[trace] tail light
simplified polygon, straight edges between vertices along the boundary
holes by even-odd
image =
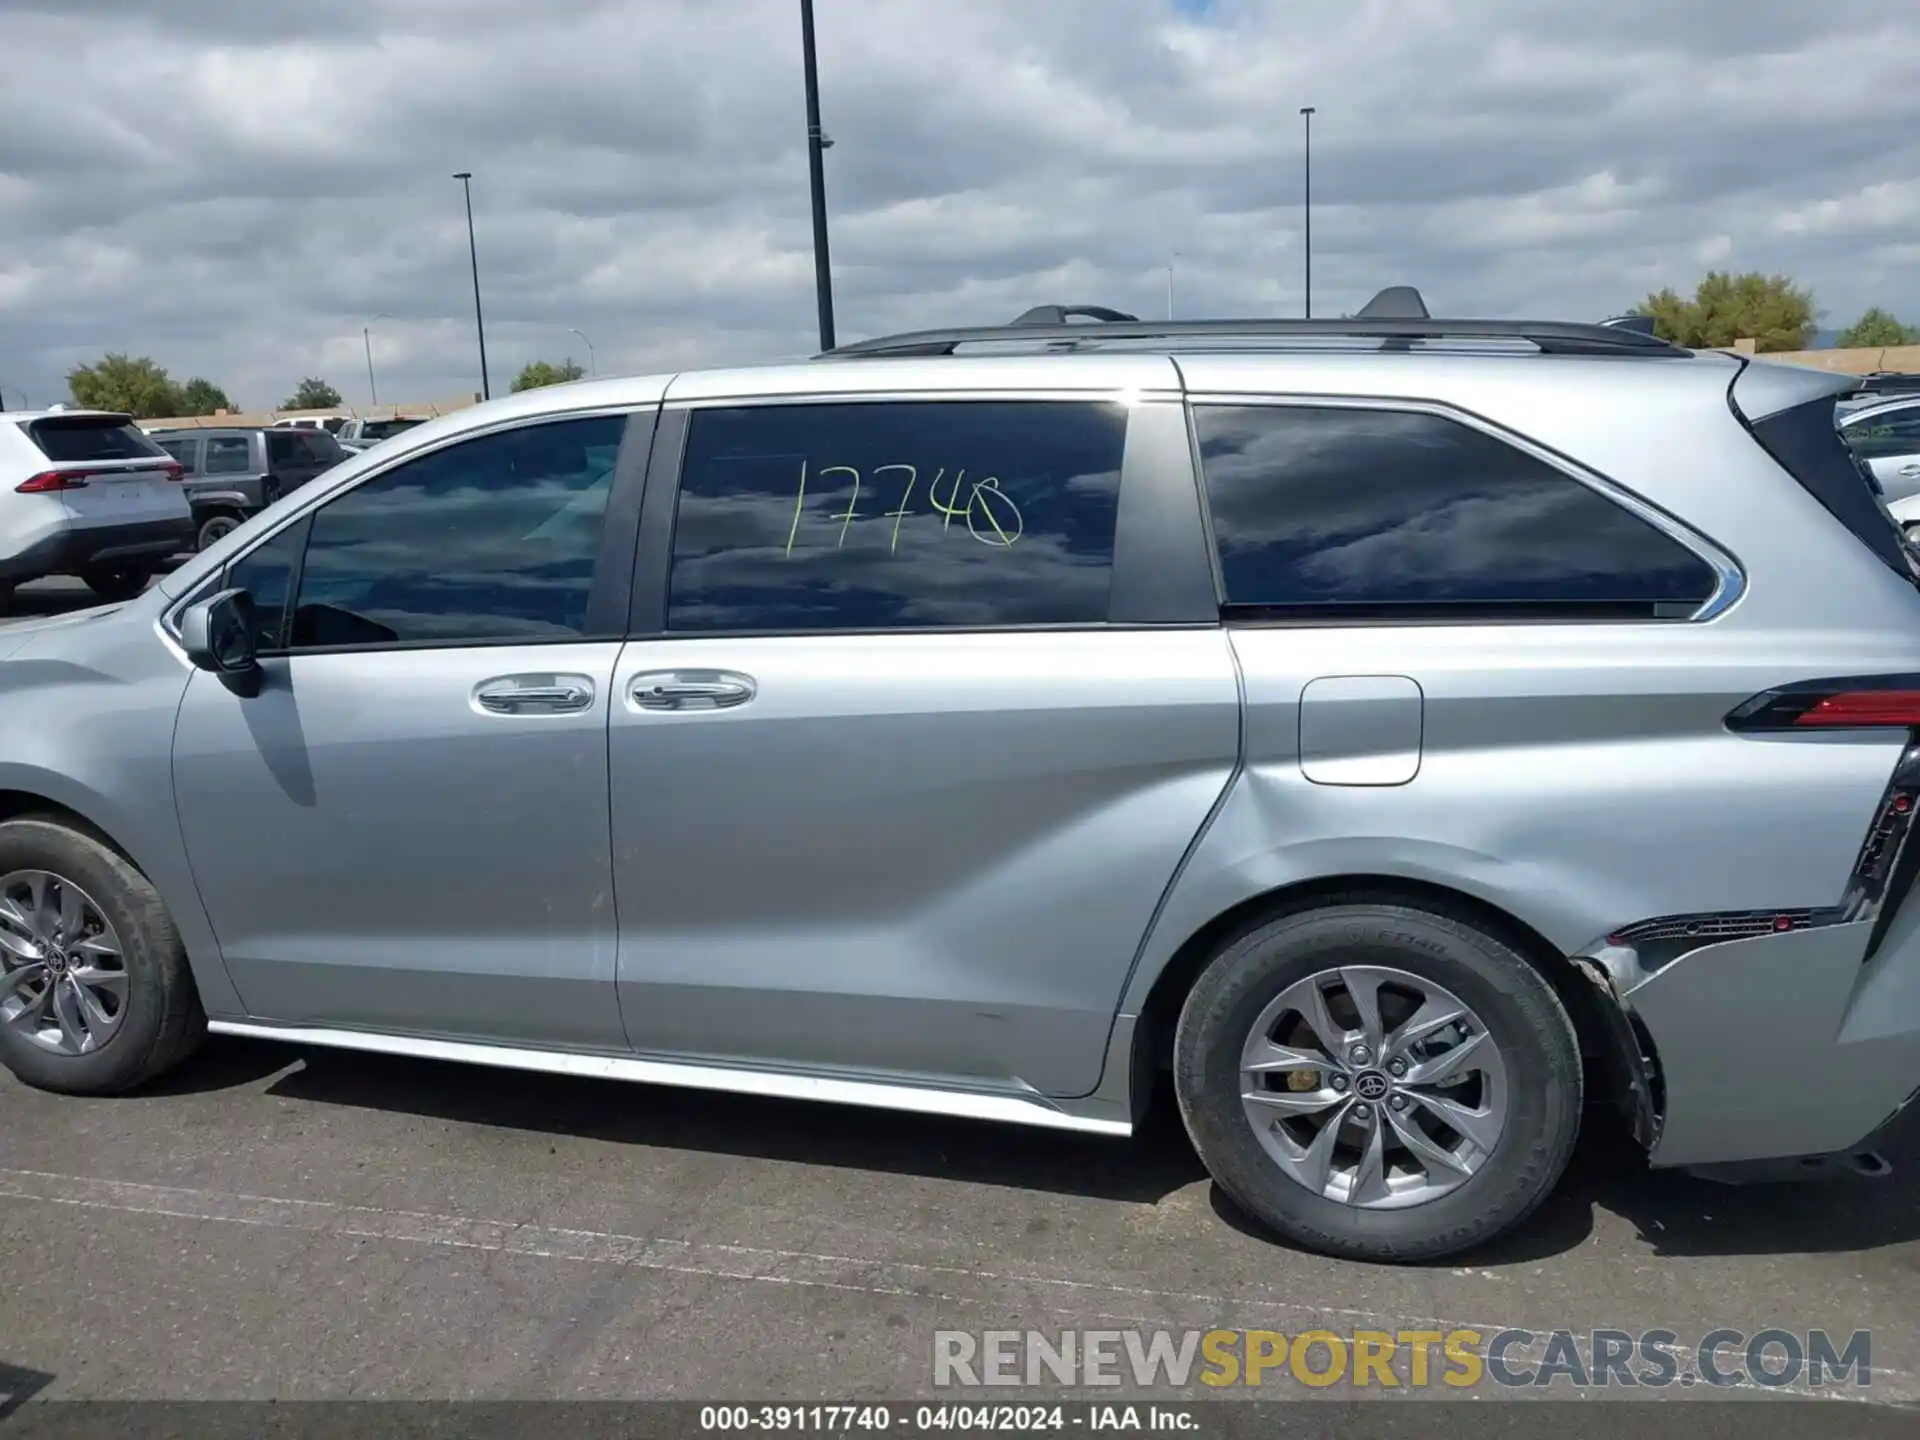
[[[75,467],[69,466],[39,472],[17,486],[15,492],[28,494],[49,493],[86,487],[90,476],[114,474],[145,473],[144,469],[132,472],[120,467]],[[169,461],[149,468],[160,470],[169,482],[182,482],[185,477],[185,468],[180,462]]]
[[[35,494],[51,493],[84,487],[87,483],[87,471],[61,470],[56,469],[39,472],[17,486],[16,493]]]
[[[1735,708],[1727,717],[1728,728],[1738,732],[1773,732],[1874,727],[1920,729],[1920,675],[1889,675],[1811,681],[1781,686],[1755,696]]]

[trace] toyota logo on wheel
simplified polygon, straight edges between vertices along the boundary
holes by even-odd
[[[1371,1101],[1380,1100],[1387,1095],[1390,1087],[1388,1079],[1382,1072],[1375,1070],[1364,1071],[1356,1080],[1354,1087],[1356,1093],[1360,1098]]]

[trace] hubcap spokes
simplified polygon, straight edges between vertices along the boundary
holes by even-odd
[[[1264,1008],[1251,1030],[1240,1061],[1242,1107],[1262,1147],[1284,1173],[1316,1194],[1356,1207],[1386,1209],[1426,1203],[1456,1189],[1480,1169],[1499,1141],[1508,1111],[1504,1060],[1480,1018],[1451,992],[1410,972],[1379,966],[1347,966],[1325,970],[1295,983]]]
[[[129,985],[124,952],[116,931],[92,897],[74,883],[49,871],[17,871],[0,877],[0,1025],[44,1048],[63,1055],[82,1055],[98,1050],[117,1030],[124,1015]]]

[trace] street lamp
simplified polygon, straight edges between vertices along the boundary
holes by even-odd
[[[834,322],[826,210],[825,206],[823,153],[833,142],[821,129],[812,0],[801,0],[804,78],[807,117],[810,183],[820,345],[823,351],[834,349]]]
[[[1311,290],[1312,277],[1311,182],[1311,120],[1317,107],[1305,106],[1300,108],[1304,129],[1304,183],[1303,188],[1305,291],[1304,296],[1305,318],[1312,319]]]
[[[594,348],[590,339],[580,329],[569,327],[569,332],[581,338],[587,349],[589,356],[589,376],[597,375],[597,368],[594,358]]]
[[[457,172],[452,177],[462,182],[465,195],[476,317],[476,325],[484,399],[490,399],[490,385],[487,366],[480,292],[477,267],[477,249],[475,241],[470,182],[472,178],[472,172]]]
[[[389,312],[382,312],[370,318],[363,328],[363,344],[365,351],[371,403],[372,407],[377,407],[378,403],[373,359],[370,342],[370,326],[385,318],[393,318]]]
[[[1182,253],[1177,251],[1171,252],[1166,266],[1167,276],[1167,318],[1170,323],[1175,317],[1175,263]]]

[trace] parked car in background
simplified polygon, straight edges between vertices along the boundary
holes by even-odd
[[[90,1095],[128,1090],[176,1064],[204,1032],[1128,1136],[1165,1071],[1198,1155],[1238,1208],[1302,1246],[1384,1262],[1447,1255],[1513,1228],[1555,1187],[1592,1101],[1617,1106],[1655,1163],[1735,1179],[1895,1173],[1920,1151],[1920,681],[1920,570],[1833,424],[1838,377],[1591,324],[1435,319],[1403,291],[1345,320],[1148,323],[1051,307],[1010,326],[889,336],[796,364],[573,383],[464,408],[356,458],[108,614],[0,632],[0,1060],[30,1085]]]
[[[272,428],[318,429],[337,435],[341,428],[348,423],[348,417],[340,416],[327,416],[321,417],[307,416],[285,418],[274,422]]]
[[[347,421],[337,436],[342,445],[350,450],[364,450],[381,441],[403,433],[426,422],[422,418],[404,417],[393,417],[381,419],[359,418]]]
[[[167,559],[188,545],[194,526],[182,483],[183,467],[135,425],[129,415],[62,408],[58,410],[0,413],[0,610],[6,609],[18,584],[52,575],[75,574],[105,601],[123,600],[139,593]]]
[[[1882,494],[1890,504],[1920,495],[1920,396],[1908,396],[1844,410],[1836,419],[1842,436],[1871,472]]]
[[[324,430],[300,427],[275,427],[264,429],[184,429],[156,432],[152,438],[185,468],[184,490],[192,510],[196,549],[205,549],[239,526],[245,519],[348,458],[348,453]]]

